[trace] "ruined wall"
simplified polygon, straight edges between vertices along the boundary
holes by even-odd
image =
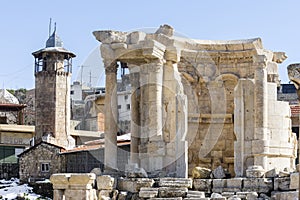
[[[126,63],[131,74],[139,74],[135,86],[140,95],[138,100],[132,99],[133,103],[138,104],[132,114],[134,119],[138,119],[137,127],[131,131],[136,138],[132,142],[132,146],[138,154],[137,162],[149,172],[156,170],[166,171],[168,176],[186,177],[186,164],[190,175],[195,165],[214,169],[221,165],[233,176],[243,176],[248,166],[259,165],[268,170],[273,167],[286,167],[293,168],[295,159],[294,151],[296,144],[294,136],[290,129],[289,108],[283,103],[277,102],[275,95],[278,82],[278,63],[282,62],[287,58],[283,52],[274,52],[264,49],[260,38],[245,40],[221,41],[210,41],[196,40],[175,36],[173,28],[167,25],[162,25],[155,33],[133,32],[129,33],[117,31],[98,31],[94,32],[96,39],[101,42],[101,51],[107,73],[106,86],[113,88],[117,61]],[[115,98],[113,94],[106,94],[107,102],[107,120],[110,120],[110,113],[116,112]],[[107,134],[106,141],[114,141],[115,137],[112,133],[115,123],[106,129]],[[284,163],[280,166],[273,161],[276,156]],[[282,140],[282,145],[275,144],[279,135]],[[282,121],[282,128],[275,124],[277,120]],[[276,106],[281,106],[282,112],[277,113]]]

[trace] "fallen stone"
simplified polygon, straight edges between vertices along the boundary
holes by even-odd
[[[188,178],[160,178],[159,182],[159,186],[162,187],[177,187],[182,188],[180,187],[192,188],[192,183],[193,183],[192,179]]]
[[[212,173],[213,177],[217,179],[222,179],[226,177],[225,172],[222,166],[217,167],[214,171],[213,169]]]
[[[227,185],[224,189],[224,192],[241,192],[242,188],[242,186],[243,178],[234,178],[232,179],[227,179]]]
[[[102,175],[104,176],[99,176],[96,178],[97,186],[98,190],[112,190],[114,185],[114,178],[108,175]]]
[[[273,178],[278,177],[279,171],[277,168],[273,168],[275,169],[272,169],[266,172],[265,175],[266,178]]]
[[[252,192],[267,193],[271,192],[273,189],[273,182],[271,178],[247,178],[249,179],[244,179],[243,184],[244,182],[244,186],[242,190],[244,192]]]
[[[223,198],[223,196],[221,194],[217,193],[212,193],[211,196],[211,198]]]
[[[145,178],[138,178],[130,179],[124,178],[126,179],[120,179],[118,180],[118,184],[117,188],[122,191],[128,191],[134,193],[138,193],[140,189],[140,188],[145,187],[152,187],[154,183],[154,181],[153,179]]]
[[[94,173],[97,177],[98,176],[102,175],[102,172],[100,168],[93,168],[90,173]]]
[[[274,190],[277,191],[287,191],[289,190],[290,182],[290,177],[278,177],[280,178],[275,178],[274,181]]]
[[[294,200],[298,199],[298,191],[292,191],[288,192],[284,192],[276,193],[275,196],[275,200]]]
[[[265,170],[260,166],[250,166],[246,171],[246,177],[251,178],[260,178],[264,176],[265,172]]]
[[[126,177],[129,178],[147,178],[148,176],[147,172],[142,168],[139,168],[137,164],[135,162],[134,164],[130,164],[126,165],[125,174],[126,172]]]
[[[102,200],[107,199],[111,199],[112,190],[100,190],[98,196],[99,199],[104,199]]]
[[[209,179],[211,174],[211,170],[206,168],[200,167],[195,167],[192,171],[192,175],[193,179]]]
[[[172,197],[185,197],[187,195],[188,189],[186,188],[178,188],[164,187],[160,187],[159,190],[159,197],[167,198]]]
[[[190,190],[188,191],[186,196],[188,197],[186,198],[205,198],[205,193],[200,191],[192,191]]]
[[[282,171],[280,171],[278,176],[281,177],[289,177],[290,176],[290,172]]]
[[[144,198],[153,198],[158,196],[158,188],[152,188],[142,187],[141,189],[140,187],[139,197]]]
[[[70,189],[76,190],[87,189],[92,189],[94,184],[95,184],[96,175],[92,173],[81,173],[83,174],[77,173],[79,174],[75,173],[77,174],[71,174],[70,178],[69,179],[69,183]]]
[[[234,195],[230,197],[229,196],[228,200],[241,200],[241,198],[236,195]]]
[[[193,182],[193,187],[195,190],[202,191],[207,193],[211,193],[212,187],[212,179],[194,179]]]

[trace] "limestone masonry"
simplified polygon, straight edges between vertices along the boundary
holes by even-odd
[[[282,171],[284,168],[295,169],[295,162],[297,146],[296,136],[291,130],[290,109],[287,102],[277,101],[277,87],[279,83],[277,64],[282,62],[286,59],[285,52],[274,52],[264,49],[260,38],[246,40],[226,41],[207,41],[190,39],[176,36],[172,27],[163,24],[155,33],[109,31],[94,31],[94,35],[101,44],[101,53],[105,67],[106,77],[105,112],[105,154],[104,163],[107,169],[117,170],[117,146],[116,142],[118,126],[117,121],[117,68],[126,66],[129,70],[132,90],[131,103],[131,163],[136,163],[147,171],[149,175],[169,176],[187,178],[195,167],[204,167],[213,170],[222,165],[228,175],[232,177],[244,177],[248,168],[252,166],[260,166],[263,171],[268,171],[276,168]]]

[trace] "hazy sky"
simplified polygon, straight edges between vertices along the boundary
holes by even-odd
[[[266,49],[277,51],[285,51],[289,58],[280,66],[280,77],[283,83],[287,81],[286,65],[293,63],[300,62],[300,0],[254,0],[250,1],[236,0],[209,0],[205,1],[199,0],[186,1],[166,0],[136,1],[138,0],[114,1],[88,0],[84,1],[58,0],[45,1],[37,0],[29,0],[23,1],[12,0],[8,1],[1,1],[0,6],[1,44],[0,53],[1,59],[0,72],[1,88],[34,88],[33,61],[32,52],[44,48],[48,35],[49,17],[57,22],[57,30],[64,43],[64,47],[78,55],[73,61],[73,74],[76,79],[80,66],[85,65],[88,72],[92,72],[91,79],[95,79],[92,71],[89,67],[97,70],[98,65],[101,72],[101,64],[87,61],[90,55],[99,44],[91,33],[95,30],[111,29],[125,31],[147,28],[157,29],[161,24],[168,24],[174,27],[176,31],[188,37],[200,39],[220,40],[241,39],[260,37]],[[91,56],[95,58],[96,53]],[[83,75],[89,76],[89,73]]]

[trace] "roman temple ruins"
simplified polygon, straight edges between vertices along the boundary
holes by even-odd
[[[140,31],[126,32],[108,30],[92,32],[100,44],[101,54],[105,67],[106,79],[105,110],[105,147],[104,164],[107,171],[117,171],[117,133],[118,127],[117,118],[118,108],[116,92],[117,78],[117,68],[124,68],[129,70],[132,94],[131,99],[131,146],[130,163],[135,163],[146,170],[149,175],[153,175],[177,177],[188,177],[196,166],[214,169],[221,165],[232,177],[243,177],[250,166],[257,166],[266,171],[276,168],[280,170],[287,168],[294,169],[297,150],[297,141],[296,136],[291,130],[290,108],[287,102],[277,101],[277,88],[279,84],[278,65],[287,58],[284,52],[273,52],[264,48],[260,38],[244,40],[220,41],[197,40],[178,36],[170,25],[161,25],[154,34]]]

